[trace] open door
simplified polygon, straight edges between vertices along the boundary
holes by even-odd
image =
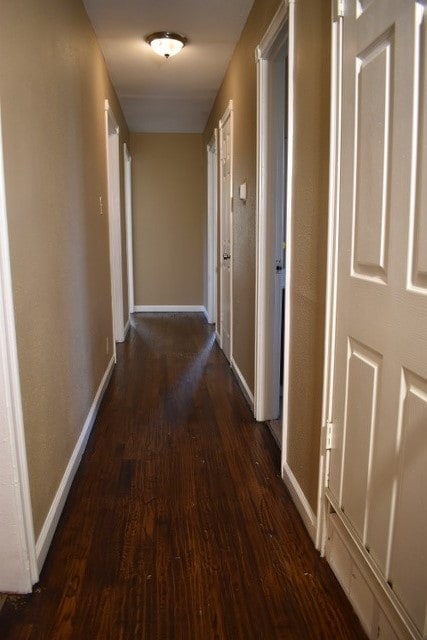
[[[124,144],[123,147],[125,191],[126,234],[127,262],[128,296],[128,300],[129,314],[134,313],[134,281],[133,258],[133,227],[132,204],[132,159],[126,144]]]
[[[114,342],[123,342],[125,338],[122,267],[121,213],[120,194],[120,161],[119,128],[116,120],[107,100],[105,100],[105,118],[107,161],[108,199],[109,243],[110,255],[113,330],[114,344],[114,356],[116,352]]]
[[[232,263],[233,259],[232,252],[232,198],[233,182],[232,178],[233,164],[233,114],[232,103],[231,101],[219,124],[220,152],[220,245],[221,249],[220,266],[220,345],[227,359],[231,362],[232,358]]]
[[[269,422],[278,442],[282,442],[282,427],[281,412],[283,399],[284,339],[286,269],[287,202],[288,102],[288,7],[283,3],[257,49],[258,69],[258,151],[257,166],[256,291],[255,391],[254,398],[254,412],[257,420]]]
[[[328,509],[326,554],[371,638],[427,638],[427,510],[425,500],[427,485],[427,23],[425,3],[405,0],[346,0],[342,28],[342,45],[337,57],[338,68],[342,68],[342,93],[337,106],[342,119],[340,154],[336,175],[338,216],[335,225],[335,250],[333,257],[331,332],[332,354],[328,408],[329,430],[327,441],[330,456],[326,493]]]
[[[210,324],[216,324],[217,319],[217,225],[218,227],[217,212],[218,176],[218,162],[217,137],[218,139],[217,129],[215,128],[214,133],[210,142],[207,147],[207,171],[208,183],[207,187],[208,205],[207,252],[207,319]]]

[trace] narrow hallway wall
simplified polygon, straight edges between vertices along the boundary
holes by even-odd
[[[295,126],[293,193],[293,272],[291,284],[292,313],[290,331],[290,364],[289,425],[284,476],[290,469],[315,514],[317,501],[323,370],[324,314],[326,262],[326,241],[328,194],[330,55],[330,6],[322,0],[296,0],[295,9]],[[255,52],[280,3],[272,0],[255,0],[254,4],[216,99],[203,136],[207,144],[229,100],[233,100],[235,129],[234,146],[234,243],[233,247],[234,325],[233,330],[234,358],[250,389],[254,389],[255,327],[256,167],[257,140],[256,121],[257,97]],[[238,197],[238,187],[246,178],[249,194],[245,204]]]
[[[234,197],[233,226],[234,237],[233,254],[233,285],[234,289],[233,310],[234,319],[233,338],[233,356],[249,387],[253,392],[254,386],[255,327],[255,235],[256,215],[257,83],[257,73],[255,59],[255,49],[261,40],[279,5],[279,0],[255,0],[254,4],[232,58],[208,120],[204,135],[205,146],[209,143],[214,130],[228,105],[230,99],[233,99],[234,123],[234,166],[233,193]],[[238,186],[246,180],[247,184],[247,196],[246,203],[238,199]]]
[[[0,22],[0,97],[4,138],[5,177],[19,362],[32,504],[36,538],[40,533],[79,437],[98,388],[112,356],[112,333],[107,201],[104,101],[108,99],[119,122],[122,143],[127,139],[127,128],[107,74],[103,58],[83,6],[79,0],[8,0],[2,3],[2,18]],[[99,197],[105,209],[101,216]]]

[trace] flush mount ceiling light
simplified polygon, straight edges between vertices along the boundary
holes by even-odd
[[[164,31],[165,32],[157,32],[150,35],[145,38],[146,41],[158,55],[168,58],[173,56],[180,52],[185,45],[187,41],[185,37],[177,33]]]

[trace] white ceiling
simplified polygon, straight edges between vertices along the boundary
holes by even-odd
[[[83,0],[86,10],[94,28],[106,61],[110,76],[117,93],[130,130],[136,132],[199,132],[203,131],[215,97],[254,0]],[[178,56],[166,60],[154,53],[143,38],[150,33],[165,30],[181,33],[188,38],[188,43]]]

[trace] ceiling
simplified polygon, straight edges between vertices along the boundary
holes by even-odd
[[[83,0],[103,52],[112,82],[118,95],[126,120],[131,131],[138,132],[174,132],[195,133],[203,131],[215,97],[254,0]],[[150,33],[165,30],[181,33],[188,38],[188,43],[180,54],[167,60],[154,53],[144,39]]]

